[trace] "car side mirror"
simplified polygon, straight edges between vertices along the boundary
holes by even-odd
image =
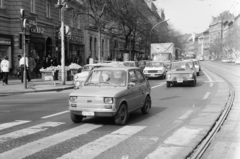
[[[135,83],[133,82],[129,82],[128,84],[128,88],[134,87],[135,85]]]

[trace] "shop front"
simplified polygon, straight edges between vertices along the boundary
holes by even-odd
[[[41,61],[46,54],[45,52],[46,44],[44,36],[43,36],[45,29],[41,27],[37,27],[37,29],[31,29],[30,32],[30,38],[29,47],[29,51],[27,51],[29,54],[29,56],[33,56],[31,57],[36,58],[38,55]]]
[[[69,63],[76,63],[82,66],[84,63],[84,49],[83,38],[75,36],[72,36],[69,40],[69,50],[68,59]]]
[[[10,67],[12,67],[12,63],[13,63],[12,59],[13,53],[13,37],[9,35],[6,35],[0,34],[0,57],[1,61],[5,56],[8,56],[9,64],[10,62]]]

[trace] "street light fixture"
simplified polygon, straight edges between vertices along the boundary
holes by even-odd
[[[57,8],[61,10],[61,57],[62,55],[61,62],[61,68],[62,72],[61,70],[62,85],[65,85],[65,46],[64,43],[65,45],[64,33],[65,35],[64,30],[64,12],[67,11],[74,9],[70,7],[69,7],[67,3],[68,2],[61,1],[63,0],[58,0],[58,3],[54,5],[56,9]]]
[[[153,26],[150,32],[150,36],[151,36],[152,30],[158,25],[169,20],[168,18],[167,20],[165,20],[161,21]]]

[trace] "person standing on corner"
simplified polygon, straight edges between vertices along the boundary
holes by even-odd
[[[2,82],[4,82],[1,84],[6,85],[8,84],[8,75],[10,66],[9,65],[8,56],[5,56],[3,60],[1,62],[1,68],[3,76]]]
[[[23,83],[24,69],[24,56],[22,56],[22,57],[19,61],[19,66],[21,69],[21,82]],[[26,60],[26,75],[29,83],[31,81],[28,70],[28,61],[27,54],[25,58]]]

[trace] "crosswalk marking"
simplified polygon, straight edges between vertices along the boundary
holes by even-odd
[[[8,141],[12,139],[14,139],[22,137],[33,134],[39,132],[44,131],[48,129],[48,127],[54,127],[58,126],[62,124],[63,124],[65,123],[57,122],[47,122],[45,123],[44,123],[37,125],[24,129],[20,130],[10,133],[4,135],[0,135],[0,143],[2,143]]]
[[[54,114],[42,117],[40,118],[44,119],[52,117],[63,114],[70,112],[69,111],[68,109],[67,111],[65,111]]]
[[[125,140],[138,132],[147,127],[145,126],[126,126],[108,135],[106,135],[100,138],[81,147],[80,148],[73,151],[58,158],[59,159],[70,159],[68,158],[75,159],[79,159],[79,156],[84,159],[92,159],[97,156],[103,152]]]
[[[19,125],[31,122],[29,121],[21,120],[17,120],[12,122],[1,124],[0,125],[0,130],[1,130],[13,127]]]
[[[77,136],[88,133],[88,132],[98,128],[102,126],[102,125],[85,124],[80,126],[79,126],[63,132],[47,137],[33,142],[22,146],[0,154],[0,158],[15,159],[17,158],[20,159],[33,154],[37,152],[52,146],[60,143]]]

